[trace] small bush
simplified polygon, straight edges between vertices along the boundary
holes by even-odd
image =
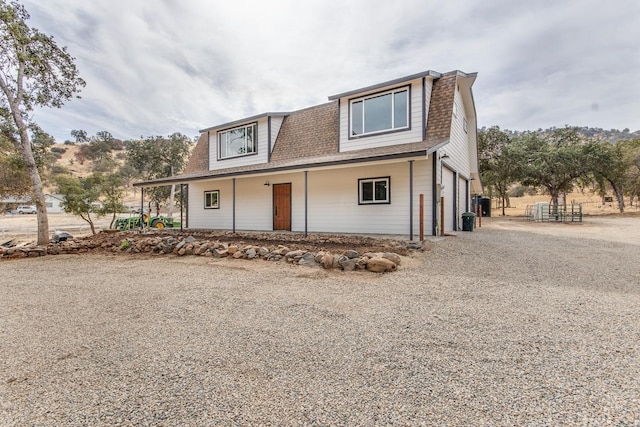
[[[67,148],[63,147],[55,146],[51,147],[51,153],[61,154],[59,155],[66,153],[67,149]]]
[[[58,165],[53,165],[51,168],[51,173],[54,175],[67,174],[69,173],[68,169],[62,166]]]

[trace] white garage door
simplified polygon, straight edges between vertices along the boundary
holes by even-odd
[[[456,220],[456,194],[455,190],[456,184],[455,176],[454,172],[443,166],[442,176],[444,188],[442,194],[445,199],[444,202],[444,228],[445,232],[449,232],[454,231],[454,227]]]

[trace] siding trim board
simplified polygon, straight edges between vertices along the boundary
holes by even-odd
[[[397,85],[397,84],[424,77],[439,78],[443,75],[442,74],[431,70],[427,70],[427,71],[388,81],[373,85],[350,91],[335,95],[330,96],[327,98],[331,101],[342,98],[351,96],[360,93],[364,93],[372,91],[389,86]]]
[[[422,140],[426,140],[426,122],[427,118],[426,97],[426,79],[424,76],[422,79],[422,113],[421,117],[422,119],[421,123],[422,133]]]
[[[269,116],[267,120],[267,158],[269,162],[271,159],[272,141],[272,137],[271,132],[272,134],[271,123],[271,116]]]

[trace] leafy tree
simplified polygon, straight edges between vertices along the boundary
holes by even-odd
[[[96,234],[93,216],[100,217],[107,215],[112,215],[110,226],[115,222],[117,214],[125,210],[124,202],[124,187],[122,177],[117,173],[105,175],[95,173],[86,178],[79,178],[67,175],[61,175],[56,178],[58,192],[64,197],[61,205],[66,212],[79,216],[89,224],[93,234]]]
[[[182,171],[186,164],[191,142],[190,138],[180,133],[175,133],[165,138],[159,136],[149,137],[143,140],[129,141],[127,152],[127,161],[130,166],[139,171],[142,178],[148,180],[173,176]],[[150,197],[152,201],[160,203],[169,199],[169,217],[173,214],[175,186],[154,187],[145,191]]]
[[[79,216],[90,225],[92,234],[96,234],[94,220],[92,217],[94,206],[99,200],[102,183],[102,177],[96,174],[94,174],[86,178],[80,178],[64,175],[57,176],[56,180],[58,193],[62,195],[63,199],[61,205],[65,212]],[[97,216],[101,216],[101,212],[96,212]]]
[[[633,204],[633,199],[638,193],[640,189],[640,139],[634,139],[632,140],[621,140],[614,144],[603,142],[597,145],[592,148],[593,153],[592,168],[593,178],[603,194],[606,189],[605,184],[609,186],[616,196],[618,207],[620,212],[624,212],[625,205],[624,196],[628,194]]]
[[[81,145],[75,154],[76,159],[82,164],[87,160],[93,161],[93,170],[96,172],[109,172],[113,170],[118,166],[112,154],[112,150],[123,150],[124,146],[123,142],[114,138],[110,132],[106,131],[98,131],[96,135],[88,139],[88,144]]]
[[[12,142],[23,161],[32,186],[32,197],[38,213],[38,244],[46,244],[49,239],[48,222],[43,185],[32,150],[28,129],[32,119],[30,113],[36,107],[62,107],[64,101],[71,99],[85,83],[79,76],[73,57],[67,52],[66,47],[59,47],[52,38],[27,25],[25,21],[29,19],[29,14],[23,6],[16,2],[8,2],[0,0],[0,87],[1,91],[0,104],[0,131],[6,139]]]
[[[488,129],[482,129],[478,134],[479,167],[481,172],[481,178],[484,185],[489,188],[491,194],[493,189],[502,200],[502,214],[505,215],[505,207],[510,205],[509,194],[509,190],[512,184],[518,181],[520,170],[514,156],[514,152],[510,144],[512,139],[507,132],[501,130],[497,125]]]
[[[627,183],[627,165],[625,161],[621,143],[613,145],[606,142],[588,144],[587,149],[587,155],[583,160],[590,163],[591,177],[596,183],[597,188],[599,188],[602,196],[606,193],[606,184],[608,184],[616,196],[618,207],[620,212],[624,212],[624,190]]]
[[[76,142],[87,142],[88,140],[87,132],[83,130],[75,130],[75,129],[70,132],[71,136],[73,136]]]
[[[633,199],[640,196],[640,138],[636,138],[631,140],[622,141],[618,143],[622,145],[621,149],[623,153],[624,161],[627,166],[626,187],[626,193],[630,198],[630,202],[633,207]]]
[[[519,172],[522,184],[534,186],[542,189],[551,196],[552,203],[558,205],[559,195],[572,191],[579,178],[587,176],[590,172],[590,162],[585,161],[585,157],[588,153],[588,144],[584,144],[576,128],[555,129],[551,134],[542,134],[538,132],[526,132],[516,137],[512,144],[512,153],[514,161],[519,165]]]
[[[101,215],[112,215],[112,217],[109,228],[112,228],[118,213],[122,212],[126,209],[123,203],[124,199],[124,181],[121,175],[117,174],[110,174],[103,177],[100,184],[100,189],[102,206],[99,210]]]
[[[18,153],[11,141],[8,141],[4,135],[0,134],[0,196],[22,196],[28,194],[31,190],[31,185],[22,156]]]
[[[17,150],[14,144],[4,135],[0,133],[0,194],[7,195],[20,196],[29,195],[32,191],[31,183],[24,159]],[[47,171],[52,169],[56,159],[50,148],[54,143],[53,137],[43,131],[33,122],[29,127],[32,133],[31,142],[31,147],[36,165],[41,177],[45,176]]]

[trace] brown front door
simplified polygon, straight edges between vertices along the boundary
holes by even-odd
[[[290,182],[285,184],[273,184],[273,230],[291,230],[291,186]]]

